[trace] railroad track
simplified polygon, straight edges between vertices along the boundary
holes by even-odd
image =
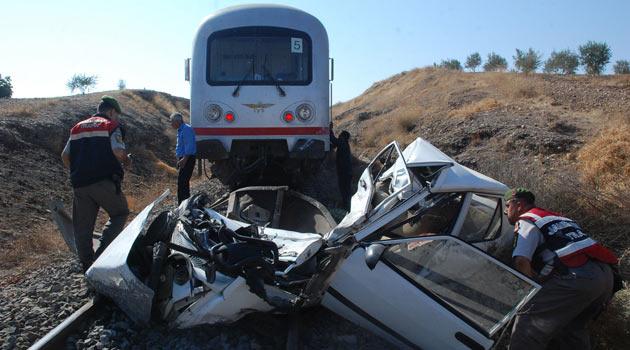
[[[82,332],[87,328],[90,328],[90,323],[106,312],[112,312],[107,310],[108,306],[112,305],[111,301],[100,297],[97,301],[91,300],[85,304],[39,340],[29,347],[29,350],[54,350],[67,348],[69,337]],[[285,316],[287,321],[285,349],[290,350],[296,350],[301,348],[302,341],[300,335],[301,316],[297,313]],[[278,320],[273,321],[278,323]]]
[[[91,327],[90,322],[99,317],[106,316],[106,312],[111,312],[107,306],[113,304],[107,298],[98,298],[97,301],[93,300],[89,301],[53,329],[47,334],[32,345],[30,349],[40,350],[55,349],[61,349],[65,348],[69,337]],[[294,314],[287,317],[288,324],[286,336],[286,349],[298,349],[300,342],[300,314]],[[291,187],[296,190],[307,194],[321,201],[321,194],[326,192],[319,188],[320,187],[309,182],[300,182]],[[55,221],[60,225],[59,229],[63,232],[63,224],[68,225],[71,221],[69,215],[64,211],[61,203],[53,203],[50,207],[53,213],[59,216]],[[100,243],[96,239],[95,244]]]
[[[104,309],[107,302],[102,299],[95,300],[93,299],[88,302],[72,314],[57,326],[31,346],[29,349],[34,350],[51,350],[64,348],[68,337],[80,330],[81,326],[89,319],[97,315]]]

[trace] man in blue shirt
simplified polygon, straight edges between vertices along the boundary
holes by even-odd
[[[189,182],[194,169],[196,157],[196,144],[194,131],[190,125],[183,122],[183,116],[179,113],[174,113],[170,116],[171,126],[175,129],[177,129],[177,136],[176,155],[178,160],[177,164],[178,174],[178,204],[190,197],[190,187]]]

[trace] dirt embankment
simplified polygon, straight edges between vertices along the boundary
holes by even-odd
[[[69,136],[69,130],[76,123],[94,113],[102,95],[109,94],[118,99],[123,109],[122,121],[125,125],[128,151],[133,154],[134,164],[127,170],[123,186],[127,195],[131,211],[136,211],[166,186],[175,184],[174,151],[176,134],[168,121],[168,115],[177,110],[188,116],[188,100],[157,92],[141,90],[122,90],[56,98],[34,99],[0,99],[0,177],[4,180],[0,188],[0,209],[2,216],[0,223],[0,251],[3,255],[0,264],[3,269],[15,266],[23,256],[64,249],[50,220],[47,204],[51,199],[60,198],[71,208],[72,193],[67,169],[62,166],[60,154]]]
[[[386,143],[396,139],[404,146],[417,137],[425,138],[462,163],[513,186],[526,186],[535,190],[540,205],[566,214],[576,219],[599,240],[614,248],[622,259],[622,271],[628,279],[630,272],[630,76],[593,77],[577,76],[527,75],[508,73],[462,73],[429,68],[404,72],[376,83],[357,98],[334,106],[333,110],[335,129],[351,131],[353,151],[360,161],[369,159]],[[103,92],[88,95],[46,99],[18,99],[0,100],[0,176],[5,180],[0,186],[0,256],[0,268],[5,270],[16,265],[36,264],[55,251],[64,252],[65,248],[49,218],[47,203],[51,198],[61,198],[69,205],[72,196],[67,172],[63,167],[59,156],[68,136],[70,127],[93,112]],[[119,99],[124,110],[129,149],[135,156],[134,165],[127,171],[124,186],[133,212],[140,209],[166,187],[175,188],[174,151],[175,135],[166,118],[176,109],[188,117],[188,100],[157,92],[137,90],[107,92]],[[614,298],[614,307],[599,320],[596,335],[599,348],[630,348],[630,294],[627,289]],[[334,195],[324,202],[335,202]]]
[[[353,135],[353,151],[361,157],[371,156],[390,141],[397,140],[404,146],[417,137],[425,138],[460,162],[512,186],[529,186],[537,195],[537,204],[562,213],[579,221],[584,228],[599,240],[615,250],[621,259],[621,271],[627,281],[630,277],[630,76],[563,76],[536,74],[530,75],[510,73],[468,73],[426,68],[401,73],[375,84],[358,97],[333,107],[334,122],[337,130],[346,129]],[[626,289],[615,296],[612,307],[598,321],[594,329],[597,348],[630,348],[630,292]]]
[[[620,255],[627,253],[630,234],[630,170],[630,76],[613,76],[597,77],[581,76],[529,75],[510,73],[468,73],[426,68],[404,72],[375,84],[358,97],[333,107],[334,122],[337,130],[346,129],[353,135],[352,144],[354,153],[364,157],[370,156],[390,141],[396,140],[404,146],[418,137],[425,138],[460,162],[496,178],[511,186],[527,186],[538,192],[541,205],[586,218],[584,224],[602,240],[613,246]],[[589,220],[600,214],[606,219]]]

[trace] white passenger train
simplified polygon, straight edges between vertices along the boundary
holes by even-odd
[[[198,157],[242,173],[246,173],[270,166],[313,171],[330,150],[329,127],[331,121],[330,108],[330,86],[332,79],[327,33],[320,21],[311,15],[295,8],[272,5],[248,5],[228,8],[211,14],[201,23],[194,40],[192,62],[187,61],[187,78],[191,83],[191,98],[190,102],[191,122],[196,134]]]

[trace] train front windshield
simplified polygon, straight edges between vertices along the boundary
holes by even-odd
[[[242,27],[215,32],[209,37],[207,48],[207,82],[211,85],[308,85],[312,80],[312,46],[310,37],[304,32],[284,28],[268,27]]]

